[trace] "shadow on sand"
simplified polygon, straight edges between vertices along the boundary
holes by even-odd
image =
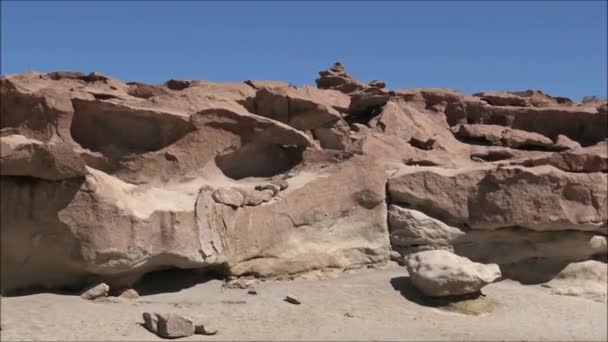
[[[156,294],[176,292],[193,287],[197,285],[205,283],[209,281],[221,279],[221,274],[208,270],[204,273],[199,270],[170,269],[147,273],[132,287],[138,292],[140,296],[152,295]]]
[[[455,303],[477,299],[485,296],[480,291],[469,295],[459,296],[448,296],[439,298],[435,297],[429,297],[420,292],[411,282],[410,277],[395,277],[390,280],[391,285],[395,290],[400,292],[403,297],[410,301],[422,306],[435,307],[435,308],[448,306]]]

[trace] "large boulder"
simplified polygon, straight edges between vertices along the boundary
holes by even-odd
[[[581,262],[571,263],[564,268],[550,281],[543,286],[550,288],[552,293],[562,295],[586,297],[601,302],[605,302],[608,295],[608,265],[602,262],[593,260],[589,260]]]
[[[495,281],[501,277],[501,273],[498,265],[494,264],[485,265],[479,263],[475,263],[464,257],[459,256],[445,250],[433,250],[420,252],[410,255],[406,262],[406,265],[412,284],[424,294],[431,297],[458,296],[466,295],[475,293],[479,291],[486,285]]]

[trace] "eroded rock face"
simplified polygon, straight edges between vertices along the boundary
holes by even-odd
[[[61,71],[47,74],[34,72],[1,77],[0,82],[1,278],[1,291],[25,287],[81,286],[104,282],[114,289],[128,288],[144,274],[165,268],[212,269],[235,275],[280,276],[325,268],[348,268],[384,262],[392,249],[404,255],[427,249],[451,250],[475,261],[499,264],[505,276],[515,278],[541,274],[546,282],[565,264],[606,255],[607,211],[607,117],[604,102],[579,104],[535,91],[467,95],[448,89],[420,89],[388,90],[383,81],[361,82],[350,76],[340,62],[328,69],[320,72],[316,87],[296,87],[285,82],[251,80],[240,83],[217,83],[195,80],[170,80],[161,85],[125,82],[95,72],[88,74]]]
[[[499,167],[484,166],[469,169],[449,170],[434,168],[407,169],[389,179],[389,191],[395,203],[406,203],[415,208],[455,226],[466,226],[476,229],[494,229],[518,226],[537,231],[571,230],[590,231],[598,231],[605,230],[607,218],[606,175],[601,173],[579,174],[565,172],[549,166],[528,168],[516,167]]]
[[[454,241],[466,234],[459,229],[449,226],[440,221],[427,216],[423,213],[415,210],[403,208],[396,205],[390,205],[388,210],[391,242],[393,248],[407,254],[420,250],[431,249],[451,249]]]

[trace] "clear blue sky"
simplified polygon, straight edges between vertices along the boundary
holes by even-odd
[[[449,87],[469,93],[484,90],[517,90],[535,88],[554,94],[579,99],[585,95],[607,96],[607,1],[537,2],[510,1],[462,2],[127,2],[110,1],[98,2],[35,2],[1,1],[1,71],[3,75],[30,70],[46,71],[67,70],[87,72],[95,70],[124,80],[161,83],[170,78],[205,79],[216,81],[237,81],[249,79],[272,79],[288,81],[298,85],[313,84],[318,71],[340,59],[351,74],[364,81],[380,78],[392,89],[411,87]]]

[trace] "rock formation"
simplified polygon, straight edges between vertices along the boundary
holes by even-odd
[[[534,90],[519,92],[486,92],[468,96],[454,90],[438,89],[389,90],[384,82],[375,80],[367,84],[351,77],[340,62],[319,74],[316,87],[295,87],[284,82],[251,80],[241,83],[216,83],[193,80],[169,80],[163,85],[123,82],[97,73],[37,72],[3,76],[0,82],[1,287],[3,292],[20,288],[76,286],[105,282],[112,288],[129,288],[148,272],[170,268],[213,270],[233,275],[280,276],[327,268],[353,268],[385,262],[391,252],[408,253],[435,249],[448,250],[477,262],[497,263],[506,277],[533,282],[548,281],[569,263],[604,257],[607,253],[608,119],[605,101],[581,104]]]

